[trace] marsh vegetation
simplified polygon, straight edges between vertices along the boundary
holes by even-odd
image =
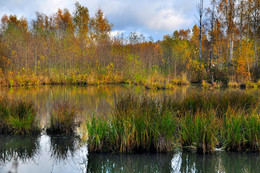
[[[139,152],[160,152],[173,151],[179,147],[184,148],[188,146],[194,146],[199,153],[209,153],[214,152],[217,146],[229,151],[259,151],[260,123],[259,99],[257,95],[246,94],[240,91],[234,92],[212,93],[195,93],[188,95],[182,100],[175,99],[169,96],[160,98],[156,97],[129,95],[119,95],[116,99],[113,113],[107,117],[102,118],[94,116],[88,121],[89,149],[92,152],[122,152],[126,153]]]

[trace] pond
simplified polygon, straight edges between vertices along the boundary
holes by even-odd
[[[185,151],[181,152],[154,154],[149,153],[139,154],[100,154],[88,153],[86,142],[81,139],[80,135],[69,136],[49,135],[44,133],[40,135],[23,137],[0,135],[0,172],[6,173],[10,172],[43,172],[64,172],[72,173],[81,172],[260,172],[260,158],[258,153],[230,153],[222,151],[218,151],[214,154],[210,155],[199,155],[193,152]],[[58,100],[65,100],[78,105],[82,108],[82,118],[85,119],[84,115],[96,113],[100,115],[105,115],[111,113],[113,106],[115,95],[132,92],[139,95],[146,95],[158,96],[171,95],[179,99],[184,98],[189,92],[222,92],[222,90],[214,90],[206,91],[203,89],[195,86],[189,87],[177,87],[176,89],[163,91],[147,91],[144,87],[130,86],[94,86],[84,87],[62,86],[44,86],[37,88],[0,88],[0,96],[6,96],[10,98],[27,98],[34,101],[39,109],[38,115],[42,127],[45,127],[48,122],[48,112],[53,104]],[[254,92],[259,94],[259,90],[247,90],[244,92]]]

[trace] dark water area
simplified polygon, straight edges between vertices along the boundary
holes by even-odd
[[[208,155],[200,155],[193,152],[184,151],[184,152],[165,153],[121,154],[102,154],[88,153],[87,144],[81,142],[79,136],[53,136],[44,135],[40,136],[28,136],[24,137],[0,136],[0,172],[6,173],[11,172],[28,173],[32,172],[43,173],[49,172],[58,173],[83,173],[87,172],[108,173],[120,172],[129,173],[134,173],[155,172],[159,173],[176,172],[232,172],[236,173],[249,172],[260,172],[260,155],[257,153],[235,153],[222,151],[218,151],[214,154]]]
[[[48,135],[44,133],[36,136],[28,136],[22,137],[14,136],[0,135],[0,173],[28,173],[32,172],[43,173],[67,173],[96,172],[101,173],[124,172],[128,173],[143,172],[160,172],[164,173],[171,172],[236,172],[260,172],[260,155],[257,153],[235,153],[222,151],[218,151],[214,154],[208,155],[199,155],[194,152],[182,151],[184,152],[177,151],[173,153],[163,153],[157,154],[153,153],[133,154],[100,154],[88,153],[88,146],[80,131],[76,134],[71,136]],[[39,109],[38,117],[42,127],[47,125],[49,116],[48,112],[53,104],[58,100],[66,100],[74,104],[79,105],[82,109],[82,121],[88,117],[84,115],[95,113],[101,116],[112,112],[115,95],[123,93],[134,93],[140,95],[161,96],[170,95],[178,99],[182,99],[191,92],[223,92],[223,90],[205,90],[196,86],[188,87],[178,87],[172,90],[158,91],[147,91],[144,87],[130,86],[112,86],[98,86],[83,87],[61,86],[44,86],[37,88],[0,88],[0,96],[5,96],[9,98],[14,98],[29,99],[34,101]],[[259,90],[245,90],[242,92],[249,92],[259,94]]]

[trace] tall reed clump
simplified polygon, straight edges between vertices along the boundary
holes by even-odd
[[[180,137],[181,143],[183,147],[195,145],[198,153],[210,153],[215,151],[215,147],[218,142],[218,136],[219,130],[218,132],[219,125],[218,120],[214,111],[210,111],[208,114],[203,112],[198,112],[194,114],[188,113],[184,116],[181,118],[180,129]]]
[[[120,96],[116,102],[114,112],[110,119],[106,120],[94,117],[88,122],[88,128],[89,138],[88,142],[89,146],[89,150],[92,152],[121,152],[125,153],[138,152],[164,152],[172,150],[175,146],[173,141],[175,141],[177,134],[176,135],[177,127],[177,121],[176,117],[172,114],[166,112],[162,112],[159,105],[155,99],[148,99],[145,97],[141,98],[131,95],[126,96]]]
[[[0,133],[3,134],[16,134],[21,135],[32,134],[36,134],[40,132],[40,129],[36,120],[36,108],[32,101],[26,100],[10,100],[6,98],[0,98]]]
[[[226,115],[223,122],[223,135],[222,133],[224,143],[226,144],[224,146],[226,150],[231,151],[260,151],[260,116],[259,112],[253,112],[248,114],[244,114],[240,112],[230,112],[226,114]]]
[[[191,146],[196,148],[198,153],[210,153],[214,152],[216,146],[224,147],[227,150],[235,150],[240,151],[244,150],[259,151],[260,128],[259,113],[259,102],[257,95],[249,94],[242,92],[231,92],[206,93],[194,93],[187,95],[184,99],[174,98],[170,96],[157,98],[145,96],[141,97],[131,95],[116,97],[114,110],[111,116],[103,118],[98,118],[95,114],[87,123],[89,148],[90,152],[122,152],[126,153],[133,152],[163,152],[172,150],[178,146],[185,148]]]
[[[50,115],[50,125],[47,129],[47,133],[50,134],[69,134],[74,133],[76,128],[78,125],[78,123],[76,121],[77,116],[79,112],[79,110],[75,105],[71,105],[67,102],[57,102],[53,107],[51,110]]]

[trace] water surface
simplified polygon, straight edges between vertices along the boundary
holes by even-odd
[[[23,173],[28,172],[47,173],[51,172],[56,173],[98,172],[103,173],[122,172],[130,173],[137,172],[196,172],[260,172],[260,158],[258,153],[229,153],[221,151],[211,155],[199,155],[193,152],[182,152],[154,154],[145,153],[143,154],[100,154],[88,153],[86,142],[78,135],[70,136],[49,135],[43,134],[38,136],[17,137],[13,136],[0,135],[0,172],[6,173],[9,172]],[[82,120],[87,117],[86,115],[95,113],[101,116],[108,114],[113,110],[114,96],[123,93],[134,93],[140,95],[148,95],[158,97],[170,95],[178,99],[182,99],[191,92],[223,92],[223,90],[207,90],[197,87],[175,87],[177,89],[161,91],[149,91],[144,89],[144,87],[130,86],[94,86],[84,87],[62,86],[44,86],[37,88],[0,88],[0,96],[5,96],[11,98],[29,99],[34,101],[39,109],[38,117],[43,128],[48,124],[49,111],[53,104],[58,100],[65,100],[71,103],[76,104],[82,108]],[[245,90],[242,92],[252,92],[259,95],[259,90]]]

